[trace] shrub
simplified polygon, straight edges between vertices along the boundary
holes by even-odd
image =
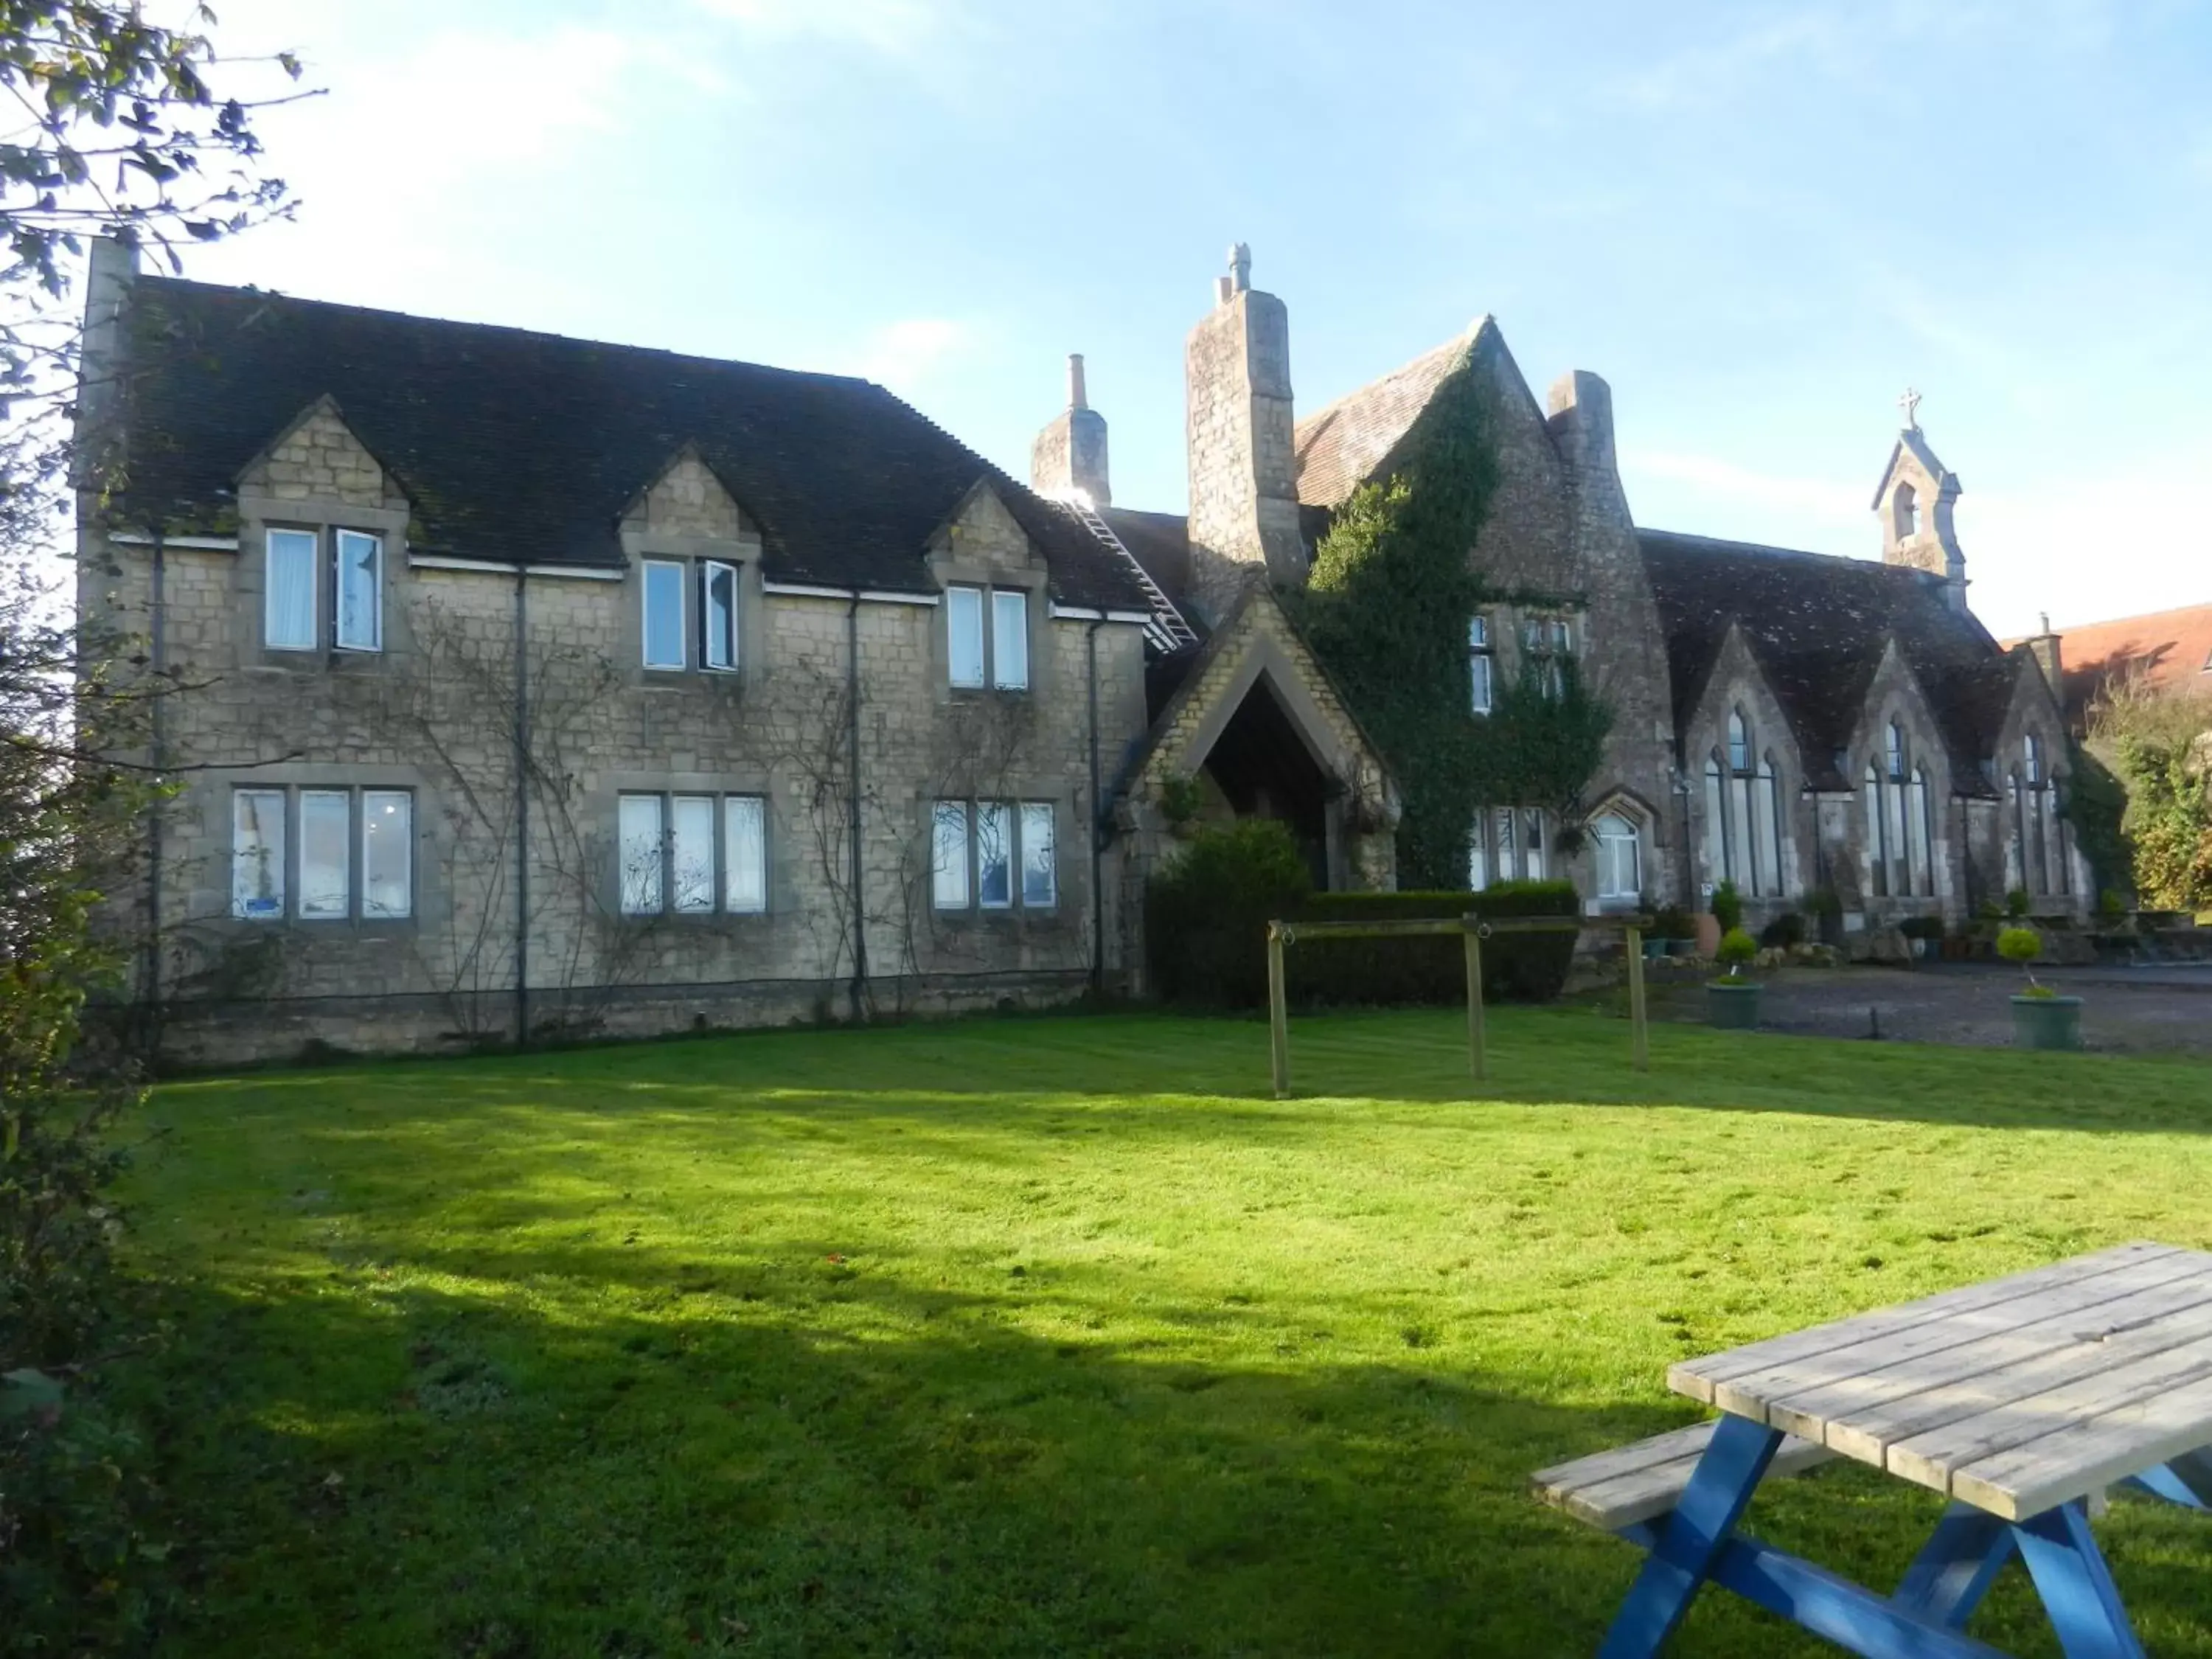
[[[1694,919],[1679,905],[1668,904],[1654,912],[1652,927],[1648,930],[1650,937],[1667,940],[1693,939],[1696,936]]]
[[[1945,928],[1942,917],[1934,915],[1915,915],[1904,918],[1898,923],[1899,932],[1909,939],[1919,939],[1932,941],[1943,938]]]
[[[1290,995],[1303,1004],[1401,1006],[1463,1004],[1465,994],[1464,941],[1455,935],[1430,938],[1316,940],[1298,943],[1288,952],[1287,974]],[[1564,881],[1502,883],[1480,891],[1316,893],[1308,897],[1297,913],[1299,921],[1369,921],[1458,917],[1471,913],[1491,918],[1579,915],[1579,902],[1571,883]],[[1546,1001],[1560,994],[1572,959],[1577,933],[1565,929],[1557,933],[1496,935],[1481,942],[1485,1000]]]
[[[2099,913],[2101,918],[2109,922],[2120,921],[2128,914],[2128,905],[2125,897],[2117,889],[2105,888],[2100,894],[2099,902]]]
[[[1765,946],[1785,948],[1804,944],[1808,931],[1805,918],[1796,911],[1787,911],[1778,916],[1763,929],[1759,936],[1759,943]]]
[[[2027,975],[2030,995],[2047,996],[2053,994],[2034,980],[2031,964],[2042,954],[2043,941],[2034,929],[2023,927],[2008,927],[1998,933],[1996,944],[1997,953],[2005,960],[2017,963]]]
[[[1265,930],[1268,921],[1291,916],[1310,891],[1310,875],[1288,828],[1275,820],[1249,818],[1194,830],[1170,863],[1152,877],[1146,891],[1146,944],[1152,981],[1163,1000],[1195,1006],[1246,1007],[1264,1005],[1267,994]]]
[[[2004,913],[2007,917],[2015,920],[2026,918],[2029,915],[2032,902],[2031,895],[2023,888],[2014,888],[2006,894]]]
[[[1716,960],[1729,969],[1729,977],[1735,977],[1741,967],[1755,959],[1759,948],[1758,944],[1747,932],[1739,927],[1730,929],[1724,933],[1717,948]]]
[[[1721,926],[1724,933],[1741,929],[1743,912],[1742,900],[1733,881],[1723,881],[1715,889],[1711,901],[1711,913]]]
[[[1803,908],[1814,916],[1823,921],[1840,921],[1844,908],[1841,896],[1833,887],[1822,886],[1813,890],[1805,896]]]

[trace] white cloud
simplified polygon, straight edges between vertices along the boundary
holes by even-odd
[[[1868,515],[1864,493],[1837,480],[1779,476],[1759,472],[1717,458],[1683,452],[1628,450],[1620,457],[1624,471],[1688,487],[1672,494],[1705,497],[1720,503],[1753,506],[1785,515],[1795,523],[1863,531]]]
[[[1816,69],[1832,70],[1840,65],[1848,51],[1852,32],[1835,17],[1816,10],[1800,10],[1766,18],[1730,36],[1705,41],[1655,60],[1620,79],[1618,90],[1627,100],[1648,109],[1711,105],[1717,96],[1730,95],[1744,82],[1784,59],[1805,63]]]
[[[936,42],[946,33],[968,27],[970,20],[964,9],[944,0],[693,0],[700,9],[770,40],[810,40],[861,46],[892,57],[907,57]]]
[[[946,362],[970,349],[975,343],[975,332],[968,325],[951,318],[923,317],[896,320],[876,329],[848,371],[876,381],[909,398],[927,386]]]

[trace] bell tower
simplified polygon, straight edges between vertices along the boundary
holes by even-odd
[[[1961,491],[1960,481],[1936,457],[1916,421],[1920,394],[1909,389],[1899,401],[1906,418],[1872,503],[1881,529],[1883,562],[1922,570],[1943,580],[1947,603],[1961,614],[1966,610],[1965,560],[1954,526],[1954,506]]]

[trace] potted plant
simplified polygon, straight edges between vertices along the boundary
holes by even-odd
[[[1722,1029],[1755,1029],[1759,1023],[1760,984],[1741,978],[1741,968],[1755,958],[1759,946],[1752,936],[1740,927],[1731,928],[1723,936],[1716,952],[1716,959],[1727,967],[1729,972],[1707,984],[1709,1024]]]
[[[1913,915],[1900,919],[1898,929],[1909,941],[1912,957],[1917,960],[1926,959],[1931,953],[1931,947],[1944,937],[1944,925],[1941,917],[1934,915]]]
[[[2028,989],[2010,998],[2015,1045],[2037,1049],[2072,1049],[2079,1048],[2081,997],[2061,994],[2035,980],[2030,964],[2042,954],[2042,940],[2033,928],[2010,926],[1999,933],[1996,945],[2000,957],[2021,965],[2028,980]]]

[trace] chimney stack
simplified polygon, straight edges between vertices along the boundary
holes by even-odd
[[[1264,581],[1283,588],[1304,586],[1309,567],[1297,507],[1286,307],[1278,297],[1250,288],[1250,249],[1241,242],[1230,250],[1230,273],[1216,279],[1214,307],[1192,331],[1186,343],[1187,415],[1193,601],[1202,615],[1218,622],[1248,586]]]
[[[1084,358],[1081,354],[1070,354],[1067,362],[1068,407],[1039,432],[1032,445],[1031,485],[1040,495],[1062,499],[1080,495],[1096,508],[1111,505],[1109,471],[1107,424],[1103,416],[1088,407]]]
[[[2062,636],[2051,629],[2047,613],[2040,613],[2040,632],[2025,641],[2031,653],[2036,659],[2054,696],[2063,702]]]

